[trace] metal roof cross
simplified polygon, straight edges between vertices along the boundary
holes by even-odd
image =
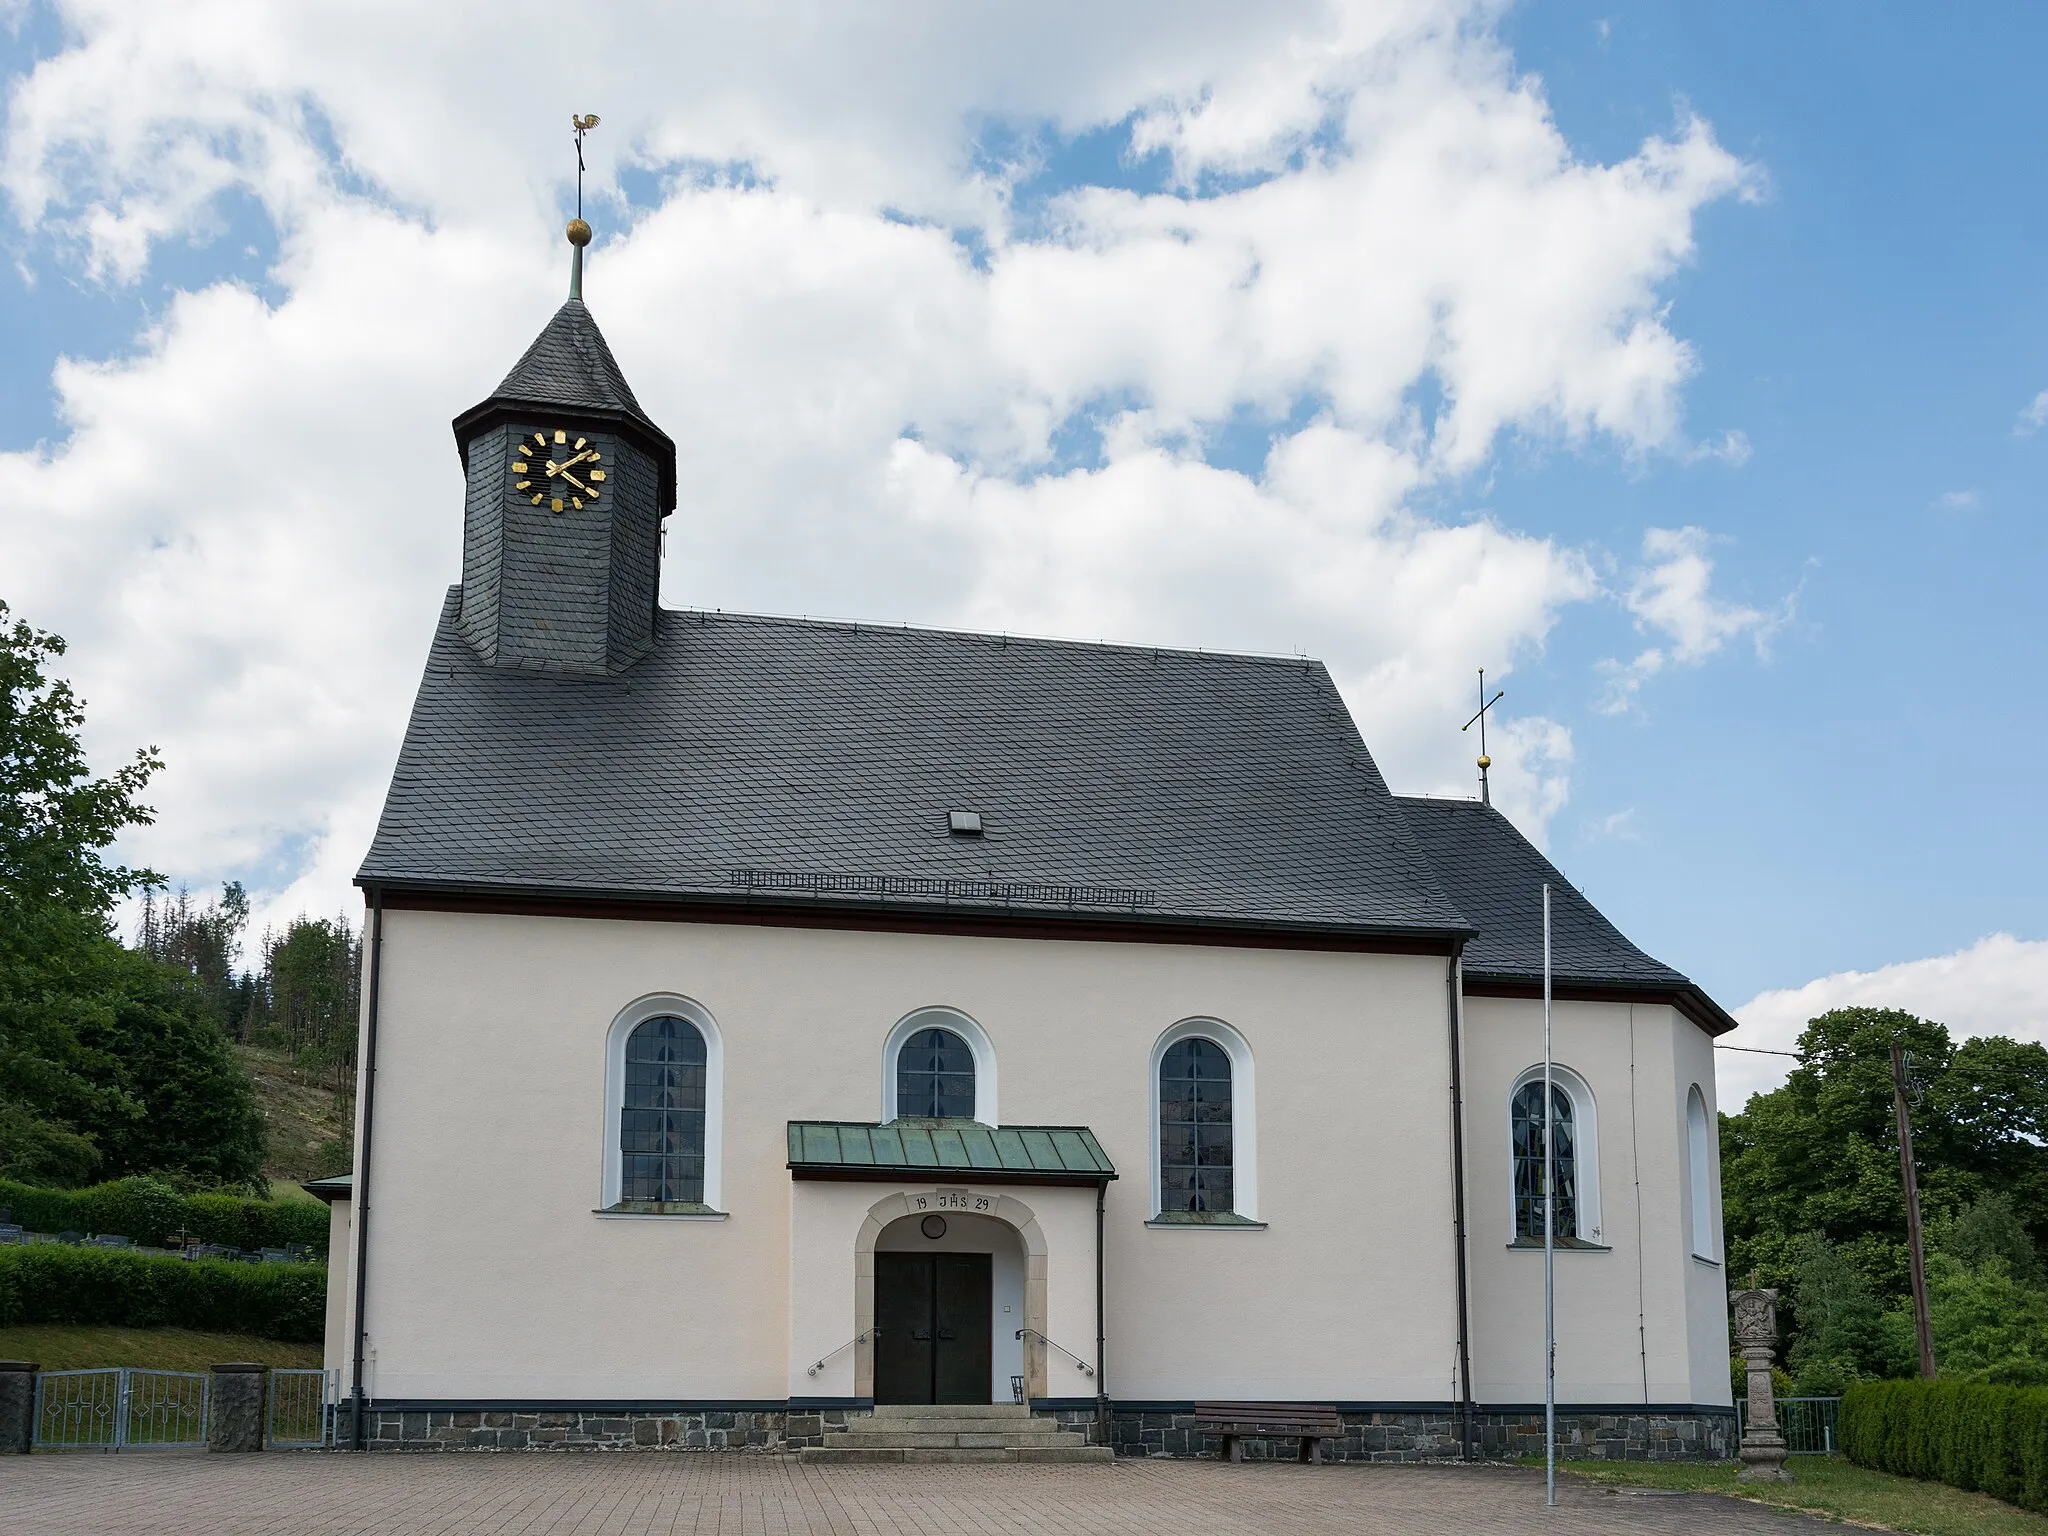
[[[1493,698],[1488,700],[1485,693],[1484,668],[1479,668],[1478,673],[1478,694],[1480,705],[1478,712],[1461,727],[1461,732],[1468,730],[1476,722],[1480,728],[1480,754],[1477,761],[1483,803],[1490,804],[1490,787],[1488,773],[1491,764],[1486,745],[1486,716],[1490,709],[1504,697],[1504,690],[1497,690]]]

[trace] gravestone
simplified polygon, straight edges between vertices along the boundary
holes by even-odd
[[[1739,1451],[1743,1466],[1737,1475],[1738,1481],[1792,1481],[1792,1475],[1785,1465],[1788,1448],[1777,1424],[1771,1368],[1775,1342],[1775,1290],[1752,1289],[1736,1292],[1732,1298],[1736,1341],[1747,1370],[1746,1424]]]

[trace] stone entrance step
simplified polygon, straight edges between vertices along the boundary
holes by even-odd
[[[852,1420],[845,1429],[826,1432],[823,1446],[803,1448],[799,1462],[806,1464],[942,1463],[947,1464],[1007,1461],[1108,1463],[1112,1458],[1108,1447],[1089,1446],[1084,1435],[1061,1428],[1056,1421],[1033,1416],[1025,1406],[1006,1404],[943,1404],[939,1405],[880,1405],[870,1416]]]

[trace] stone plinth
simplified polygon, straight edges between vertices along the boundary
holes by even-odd
[[[39,1365],[31,1362],[0,1361],[0,1454],[29,1454],[33,1443],[35,1394]]]
[[[207,1450],[215,1452],[260,1452],[265,1447],[265,1389],[268,1367],[254,1363],[214,1364],[211,1377]]]

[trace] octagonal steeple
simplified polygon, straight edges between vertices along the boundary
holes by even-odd
[[[460,630],[481,659],[490,665],[587,675],[611,675],[633,664],[651,645],[658,584],[662,520],[676,505],[676,457],[673,443],[643,410],[581,296],[579,283],[493,393],[452,422],[467,484]],[[578,277],[588,225],[571,225]]]

